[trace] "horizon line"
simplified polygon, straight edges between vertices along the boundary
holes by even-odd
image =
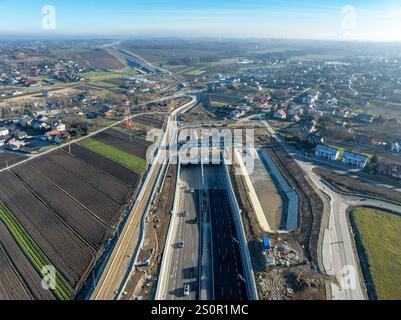
[[[220,40],[262,40],[266,41],[270,40],[299,41],[315,41],[330,42],[353,43],[401,44],[401,40],[393,40],[385,39],[381,40],[377,39],[367,40],[369,39],[356,39],[352,38],[346,39],[325,38],[325,37],[320,38],[304,37],[280,37],[268,36],[264,37],[258,36],[225,36],[189,35],[139,35],[130,35],[116,34],[112,35],[88,34],[71,34],[67,33],[54,35],[32,34],[24,34],[20,33],[16,34],[0,34],[0,41],[11,40],[7,38],[18,37],[14,40],[30,40],[43,41],[47,40],[49,41],[66,40],[67,37],[70,40],[107,40],[142,40],[146,38],[156,40],[164,40],[168,39],[173,40]]]

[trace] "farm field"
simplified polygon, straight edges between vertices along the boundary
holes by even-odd
[[[37,270],[34,268],[16,242],[13,237],[4,224],[0,222],[0,255],[6,255],[10,262],[19,273],[21,282],[24,284],[32,299],[47,300],[54,300],[55,298],[51,290],[44,290],[41,284],[42,279]],[[1,280],[9,276],[8,273],[5,277],[1,276]],[[2,293],[0,293],[0,299],[3,297]],[[9,288],[7,287],[0,286],[0,288]],[[0,272],[4,269],[0,268]],[[7,290],[7,292],[11,290]]]
[[[108,225],[99,218],[87,210],[76,201],[65,193],[59,188],[50,182],[43,176],[34,170],[28,165],[22,165],[13,169],[13,171],[37,196],[57,213],[63,221],[79,234],[80,237],[92,247],[94,251],[100,248],[108,228]]]
[[[185,75],[196,76],[198,76],[204,73],[205,73],[205,71],[201,69],[195,69],[188,71],[184,72]]]
[[[94,264],[96,257],[110,234],[111,228],[119,219],[125,204],[129,200],[139,181],[140,175],[113,160],[75,144],[71,148],[71,154],[62,149],[20,165],[0,174],[0,204],[4,204],[0,209],[0,273],[7,272],[8,278],[0,282],[0,297],[6,299],[36,299],[47,300],[72,298],[80,288]],[[133,152],[145,153],[148,146],[146,141],[133,137],[131,142],[128,135],[115,130],[104,136],[117,141]],[[53,291],[41,290],[41,276],[40,271],[43,265],[54,265],[59,275],[58,280],[60,289]],[[107,153],[111,150],[119,156],[123,155],[130,160],[135,159],[133,166],[140,173],[146,164],[144,159],[97,141],[93,141],[106,147]]]
[[[126,77],[130,77],[138,74],[134,71],[132,71],[121,73],[117,72],[105,71],[100,71],[96,72],[86,72],[80,73],[80,75],[91,82],[100,82],[115,79],[122,79]]]
[[[57,151],[47,157],[54,163],[63,166],[68,171],[83,178],[87,182],[113,197],[121,203],[127,202],[132,193],[132,188],[124,183],[123,183],[113,176],[78,158],[63,151]]]
[[[378,299],[383,300],[397,300],[401,299],[401,293],[400,289],[401,285],[400,264],[401,266],[401,240],[400,236],[401,224],[401,216],[396,215],[388,212],[367,208],[357,208],[352,211],[351,216],[358,231],[356,236],[357,244],[359,243],[363,250],[362,255],[362,259],[366,258],[368,266],[373,282]],[[357,248],[359,253],[361,248]]]
[[[134,133],[132,134],[130,139],[129,132],[130,131],[125,131],[128,129],[124,129],[120,127],[114,127],[103,132],[109,135],[127,142],[136,145],[140,146],[143,148],[147,149],[151,144],[150,142],[146,141],[146,139],[139,136]],[[142,149],[142,153],[143,155],[143,151]]]
[[[12,237],[17,241],[19,246],[32,264],[38,270],[42,270],[45,266],[49,266],[52,264],[42,251],[20,223],[13,215],[4,203],[0,202],[0,218],[2,222],[12,234]],[[59,299],[65,300],[70,298],[72,294],[72,289],[63,276],[56,269],[56,286],[53,291]]]
[[[72,155],[82,160],[83,160],[101,170],[113,176],[124,183],[130,186],[135,187],[139,181],[139,175],[133,171],[115,162],[77,144],[72,144],[71,149]]]
[[[102,221],[109,225],[113,225],[118,219],[120,212],[120,204],[114,199],[108,195],[97,189],[79,177],[73,175],[62,167],[57,165],[56,165],[45,157],[40,158],[42,159],[31,161],[29,164],[34,171],[41,174],[61,189],[67,194],[74,199]]]
[[[111,146],[103,142],[94,139],[85,139],[82,143],[84,147],[96,153],[120,164],[132,170],[137,173],[141,173],[146,165],[146,161],[143,159],[121,150],[113,146]],[[110,141],[112,139],[107,138],[107,141]],[[106,139],[102,139],[103,141]]]
[[[143,115],[135,118],[135,121],[146,126],[147,126],[160,129],[162,128],[164,121],[164,119],[156,118],[145,115]]]
[[[110,82],[106,81],[90,81],[92,82],[88,82],[88,86],[89,85],[101,88],[102,89],[110,89],[118,87],[114,84]]]
[[[31,191],[24,185],[22,181],[10,172],[3,172],[0,176],[1,181],[3,182],[0,186],[0,200],[8,207],[10,211],[23,227],[26,232],[44,253],[55,267],[66,279],[71,287],[74,288],[79,284],[94,258],[93,252],[83,240],[64,223],[56,213],[35,197]]]
[[[32,298],[27,291],[17,273],[13,268],[12,264],[8,259],[6,254],[0,246],[0,300],[31,300]]]
[[[0,153],[0,169],[2,169],[6,168],[8,162],[8,165],[12,165],[17,163],[21,161],[26,159],[26,157],[10,153]],[[7,164],[6,162],[7,160]]]
[[[123,166],[77,145],[72,145],[71,154],[62,149],[16,167],[9,171],[1,173],[0,204],[4,203],[6,209],[0,212],[0,257],[1,273],[6,269],[9,274],[8,278],[0,283],[0,297],[7,299],[69,299],[75,295],[92,267],[97,253],[102,247],[109,234],[111,226],[115,224],[120,217],[124,205],[129,199],[139,180],[139,175]],[[41,289],[40,270],[44,264],[54,265],[60,276],[62,286],[58,293]],[[146,142],[135,140],[138,148],[146,150]],[[125,134],[112,130],[115,135],[130,140]],[[122,143],[130,145],[121,138]],[[13,229],[9,231],[10,224]],[[8,220],[8,224],[2,223]]]
[[[112,129],[111,129],[104,132],[97,134],[93,139],[130,154],[137,157],[144,159],[146,158],[146,151],[149,145],[146,141],[136,139],[134,135],[130,141],[129,135]]]
[[[78,56],[92,67],[96,68],[100,68],[121,69],[127,66],[116,58],[104,50],[100,49],[93,49],[95,50],[81,51],[77,53]]]

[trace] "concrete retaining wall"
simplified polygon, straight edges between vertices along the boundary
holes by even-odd
[[[239,164],[241,173],[244,178],[249,191],[248,190],[248,195],[251,202],[252,207],[255,213],[258,220],[259,224],[264,232],[271,232],[271,229],[266,218],[264,211],[261,205],[255,189],[252,182],[242,157],[239,151],[233,150],[234,158],[234,163]]]
[[[250,300],[258,300],[258,296],[252,263],[249,250],[245,232],[243,225],[241,214],[241,210],[236,199],[234,189],[231,182],[228,166],[224,163],[224,169],[227,183],[228,187],[228,193],[231,206],[233,212],[233,216],[239,242],[241,250],[240,251],[245,273],[246,284],[248,296]]]
[[[177,214],[177,209],[179,201],[180,185],[180,180],[181,164],[178,159],[178,164],[176,186],[176,194],[174,200],[173,208],[171,214],[170,222],[163,255],[157,287],[156,293],[155,300],[165,300],[166,296],[163,296],[166,290],[168,275],[164,270],[168,270],[171,258],[171,247],[172,241],[174,234],[175,228],[175,224],[178,217]]]
[[[260,154],[262,159],[264,163],[267,167],[269,171],[277,182],[282,192],[286,197],[288,202],[287,207],[287,217],[286,228],[288,232],[293,232],[298,228],[299,206],[299,199],[298,195],[295,190],[291,188],[271,157],[265,150],[261,150]]]

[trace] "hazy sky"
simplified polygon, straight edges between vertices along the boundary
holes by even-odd
[[[0,0],[0,35],[30,35],[53,36],[70,35],[111,36],[115,35],[130,36],[178,36],[247,37],[327,39],[339,39],[401,41],[401,0],[395,0],[233,0],[64,0]],[[52,5],[56,10],[56,30],[43,29],[42,24],[43,15],[41,11],[44,5]]]

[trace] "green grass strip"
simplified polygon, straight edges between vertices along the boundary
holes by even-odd
[[[137,173],[141,173],[144,169],[146,165],[146,161],[143,159],[120,150],[111,146],[90,138],[88,138],[81,142],[82,146],[90,150],[111,160],[119,163],[123,165]]]
[[[37,270],[40,274],[44,266],[52,265],[49,259],[45,255],[34,241],[15,217],[10,211],[4,204],[5,203],[0,202],[0,219],[7,227],[11,232],[22,250],[32,264]],[[53,291],[60,300],[67,300],[71,299],[73,291],[71,287],[62,275],[58,271],[56,274],[56,287]]]
[[[361,241],[368,260],[369,268],[372,276],[378,299],[383,300],[401,300],[401,268],[401,239],[400,235],[401,225],[401,216],[387,212],[368,208],[356,208],[352,213],[358,230],[361,237]]]

